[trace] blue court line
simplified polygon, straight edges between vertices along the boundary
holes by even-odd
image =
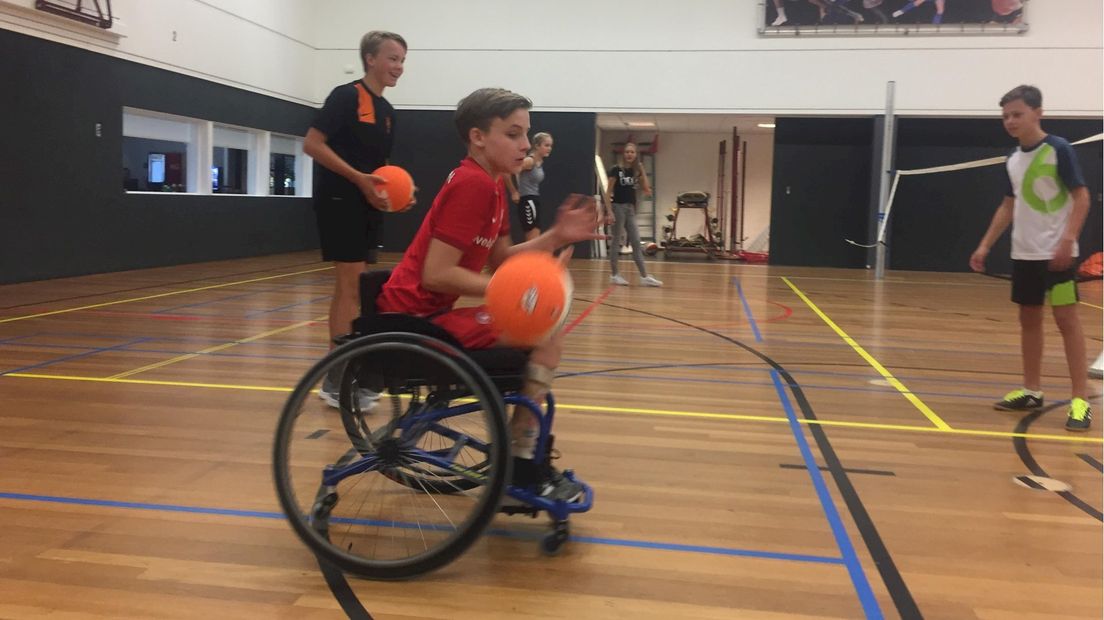
[[[280,285],[260,290],[252,291],[205,301],[168,307],[153,311],[153,313],[167,313],[177,309],[196,307],[215,304],[222,302],[266,293],[283,291],[298,285]]]
[[[744,294],[740,280],[733,276],[732,281],[735,285],[743,307],[744,313],[750,325],[756,341],[760,343],[763,342],[763,339],[757,325],[749,306],[748,302]]]
[[[22,372],[33,369],[41,368],[62,362],[87,357],[104,352],[116,350],[123,350],[125,347],[145,341],[146,339],[140,338],[124,343],[108,347],[95,348],[81,353],[51,359],[44,362],[6,370],[0,371],[0,376],[7,374]]]
[[[270,309],[254,311],[249,312],[244,315],[247,318],[251,318],[255,316],[270,313],[277,312],[309,304],[317,303],[318,301],[331,299],[333,295],[327,295],[318,297],[305,301],[278,307]]]
[[[836,508],[789,399],[786,394],[778,372],[772,369],[771,374],[779,399],[785,412],[800,452],[836,541],[867,619],[883,619],[883,615],[864,572],[845,527]]]
[[[237,517],[284,520],[285,514],[278,512],[234,509],[123,501],[16,493],[0,492],[0,499],[43,502],[101,507]],[[671,551],[675,551],[826,564],[844,564],[844,559],[825,556],[783,553],[744,549],[656,542],[650,541],[571,535],[571,541],[594,544]],[[492,527],[485,532],[491,535],[518,538],[540,538],[538,535]],[[385,523],[363,520],[367,524],[417,528],[417,524],[396,523],[389,521]],[[355,520],[342,520],[346,522]]]

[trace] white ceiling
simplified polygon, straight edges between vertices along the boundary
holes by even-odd
[[[604,130],[615,130],[693,133],[730,133],[735,126],[740,133],[771,133],[771,129],[756,127],[760,123],[774,122],[774,117],[721,114],[650,114],[628,113],[599,113],[597,117],[597,126]],[[634,123],[653,122],[655,127],[637,126],[628,126],[629,122]]]

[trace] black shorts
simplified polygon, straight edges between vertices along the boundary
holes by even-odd
[[[1049,271],[1049,260],[1017,260],[1013,259],[1011,300],[1016,304],[1032,306],[1040,306],[1048,302],[1052,306],[1063,306],[1075,304],[1079,301],[1076,283],[1076,273],[1072,267],[1063,271]]]
[[[354,194],[349,193],[315,196],[314,203],[323,261],[348,262],[375,262],[383,214],[371,206],[360,193]]]
[[[538,228],[538,214],[540,206],[540,198],[536,195],[525,195],[520,197],[518,204],[518,215],[522,229],[526,232]]]

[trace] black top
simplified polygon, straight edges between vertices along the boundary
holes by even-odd
[[[329,95],[313,121],[312,127],[326,135],[328,146],[349,165],[360,171],[369,173],[387,163],[391,153],[395,120],[395,110],[387,100],[373,93],[359,80],[336,87]],[[360,191],[349,181],[315,162],[314,171],[315,195],[341,195]]]
[[[614,166],[609,171],[609,178],[615,180],[611,202],[621,204],[636,204],[636,193],[635,189],[638,179],[635,168],[632,169],[619,166]]]

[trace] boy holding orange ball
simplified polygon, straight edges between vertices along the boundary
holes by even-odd
[[[511,245],[504,176],[519,172],[530,145],[528,138],[530,99],[503,89],[484,88],[471,93],[460,102],[453,118],[460,137],[468,147],[468,156],[454,169],[440,190],[414,238],[377,299],[378,311],[402,313],[427,318],[450,333],[466,349],[481,349],[503,344],[498,330],[483,307],[453,309],[459,296],[484,297],[490,277],[485,268],[493,270],[511,255],[528,250],[551,252],[576,242],[606,238],[597,232],[598,210],[593,198],[573,195],[560,207],[556,223],[537,238],[517,245]],[[510,422],[514,459],[514,485],[537,488],[540,494],[551,499],[576,500],[582,487],[556,472],[543,469],[532,461],[540,423],[529,412],[517,407]],[[530,355],[523,395],[538,403],[543,403],[562,353],[562,333],[558,333],[534,348]],[[559,256],[564,264],[570,256],[570,248]]]

